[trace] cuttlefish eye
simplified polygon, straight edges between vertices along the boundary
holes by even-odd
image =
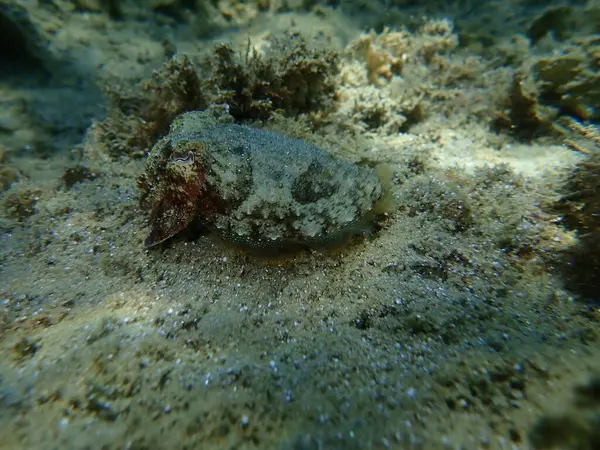
[[[173,153],[171,156],[172,161],[177,165],[184,166],[190,165],[194,163],[194,155],[191,151],[186,154],[178,153]]]

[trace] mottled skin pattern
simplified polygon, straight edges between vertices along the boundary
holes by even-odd
[[[140,178],[141,205],[150,212],[150,233],[145,241],[146,248],[157,245],[194,224],[199,225],[234,246],[259,252],[278,252],[304,247],[316,248],[343,244],[349,237],[367,230],[372,226],[378,203],[384,195],[382,183],[374,170],[357,166],[335,158],[312,144],[265,131],[238,125],[219,123],[204,112],[188,112],[175,119],[168,135],[155,145],[150,155],[146,171]]]

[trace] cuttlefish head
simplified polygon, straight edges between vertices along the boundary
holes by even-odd
[[[150,232],[143,243],[147,249],[163,242],[179,233],[191,224],[197,216],[199,207],[203,203],[202,198],[206,191],[205,180],[205,169],[203,165],[205,150],[201,143],[191,141],[172,143],[170,139],[164,139],[155,146],[151,153],[145,173],[138,180],[138,187],[141,192],[140,205],[149,212],[149,220]]]

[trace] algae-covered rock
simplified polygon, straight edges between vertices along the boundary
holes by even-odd
[[[11,192],[4,200],[4,208],[7,215],[21,222],[36,213],[36,209],[35,206],[39,199],[40,191],[33,189],[21,189]]]
[[[326,152],[309,143],[261,130],[238,125],[218,122],[205,112],[190,112],[180,116],[172,123],[170,134],[156,144],[151,153],[146,172],[139,180],[142,207],[150,211],[150,233],[144,244],[150,248],[185,230],[200,226],[237,247],[262,252],[275,252],[306,247],[316,247],[342,244],[351,236],[370,229],[385,198],[385,189],[375,170],[360,167],[335,158]]]
[[[88,180],[93,180],[97,178],[97,173],[96,173],[85,166],[78,164],[77,165],[70,167],[65,170],[61,176],[61,185],[68,189],[69,189],[76,184]]]
[[[520,68],[516,70],[498,111],[493,114],[492,127],[499,130],[508,130],[519,139],[529,140],[544,136],[561,136],[565,134],[561,127],[556,123],[561,117],[572,118],[584,121],[598,122],[600,118],[600,111],[597,106],[600,102],[600,73],[598,62],[600,55],[600,38],[594,37],[574,39],[562,45],[559,50],[545,56],[532,58],[522,63]]]
[[[411,127],[423,121],[447,95],[454,95],[456,88],[453,80],[465,78],[470,70],[468,62],[454,66],[446,56],[458,46],[458,39],[449,20],[425,20],[414,33],[404,28],[396,30],[387,27],[380,33],[373,31],[361,35],[349,43],[345,51],[346,58],[341,65],[339,86],[336,93],[337,107],[335,113],[337,123],[354,130],[373,132],[383,135],[409,131]]]
[[[600,117],[598,106],[600,102],[600,72],[598,62],[600,55],[600,37],[595,36],[585,39],[577,39],[562,48],[561,52],[539,59],[532,69],[533,73],[539,84],[541,102],[558,108],[564,113],[582,120],[590,120],[597,121]]]

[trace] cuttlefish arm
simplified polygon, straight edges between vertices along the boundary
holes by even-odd
[[[144,241],[144,247],[149,248],[155,246],[178,234],[191,224],[197,215],[198,201],[200,197],[204,180],[204,173],[198,165],[194,163],[194,154],[190,152],[186,154],[177,154],[173,155],[170,162],[171,166],[168,170],[168,174],[158,187],[156,195],[157,201],[150,215],[150,232]]]

